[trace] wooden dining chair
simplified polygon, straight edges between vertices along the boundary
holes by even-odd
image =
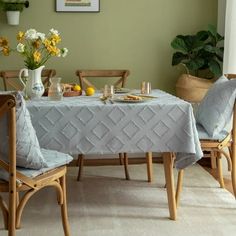
[[[129,77],[130,71],[128,70],[78,70],[77,69],[76,74],[79,78],[81,88],[85,91],[86,87],[93,87],[96,89],[97,89],[93,82],[94,82],[98,80],[100,78],[109,78],[110,81],[112,78],[116,78],[117,80],[113,83],[114,87],[121,87],[121,88],[125,87],[125,85],[128,75]],[[90,80],[88,80],[88,78],[93,78]],[[92,79],[93,81],[92,83],[91,81]]]
[[[20,70],[3,70],[5,71],[0,71],[0,76],[3,80],[3,82],[4,90],[6,91],[14,89],[15,90],[22,90],[23,88],[23,86],[19,79],[19,74]],[[43,85],[44,83],[45,88],[49,87],[50,83],[50,78],[56,75],[56,70],[52,69],[44,69],[42,72],[42,76],[41,74]]]
[[[201,138],[200,131],[199,133],[200,137],[200,141],[201,147],[203,151],[209,151],[211,155],[207,156],[212,159],[216,159],[217,166],[216,166],[218,174],[219,183],[221,188],[225,187],[222,169],[222,163],[221,161],[222,157],[225,157],[227,161],[228,165],[228,170],[231,171],[231,175],[232,185],[235,197],[236,199],[236,102],[234,103],[233,112],[233,121],[230,132],[222,139],[223,138],[217,139]],[[184,170],[180,170],[178,174],[177,186],[176,193],[176,200],[177,204],[179,202],[179,198],[182,187],[183,176]],[[228,122],[229,123],[231,122],[231,118]],[[228,148],[228,153],[227,151]]]
[[[128,70],[78,70],[77,69],[76,74],[79,78],[80,85],[82,90],[84,90],[88,87],[92,87],[96,89],[97,89],[95,85],[94,84],[95,81],[102,78],[107,78],[111,80],[111,79],[115,78],[116,79],[115,83],[113,83],[114,87],[117,87],[124,88],[128,75],[129,77],[130,71]],[[119,153],[119,160],[121,165],[124,164],[125,176],[128,181],[130,178],[128,170],[128,157],[126,153],[122,154],[123,153]],[[80,154],[78,156],[78,161],[77,161],[79,168],[77,179],[79,181],[81,181],[84,162],[84,155]],[[91,82],[88,78],[93,78],[91,79],[93,82]],[[113,80],[110,83],[114,82]]]
[[[8,206],[0,195],[0,209],[2,210],[5,228],[8,232],[8,236],[15,236],[16,232],[16,229],[20,228],[22,212],[26,204],[31,197],[41,189],[47,187],[54,187],[57,192],[57,199],[58,203],[61,207],[61,213],[64,232],[64,236],[70,236],[70,232],[67,213],[66,190],[66,166],[64,162],[68,157],[68,155],[62,153],[56,152],[58,158],[57,162],[58,162],[57,168],[45,168],[38,170],[29,169],[16,167],[17,158],[16,149],[17,148],[16,139],[16,100],[14,95],[0,95],[0,120],[4,120],[7,116],[8,132],[8,162],[0,156],[0,167],[1,173],[6,173],[6,179],[0,179],[0,193],[4,192],[8,194]],[[59,159],[63,161],[63,165],[59,165]],[[48,151],[55,153],[55,151],[45,150]],[[21,191],[22,195],[18,195]]]

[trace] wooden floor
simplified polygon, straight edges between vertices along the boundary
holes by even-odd
[[[120,165],[118,157],[117,159],[88,159],[84,161],[84,165],[91,166],[95,166],[95,165],[99,166],[106,165]],[[207,171],[217,180],[217,171],[210,168],[209,165],[210,162],[204,160],[198,163]],[[139,164],[146,163],[146,159],[141,157],[142,158],[129,158],[129,164]],[[225,186],[225,187],[229,192],[233,194],[233,192],[232,183],[230,178],[224,178]],[[154,157],[153,160],[154,163],[162,163],[162,158],[158,157]],[[76,161],[74,161],[70,164],[72,165],[76,165]]]

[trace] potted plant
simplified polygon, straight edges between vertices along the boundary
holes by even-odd
[[[197,102],[201,101],[207,91],[211,86],[215,78],[216,78],[222,75],[222,69],[223,53],[224,49],[221,43],[224,38],[218,34],[215,27],[209,24],[208,30],[204,31],[200,31],[193,35],[177,35],[171,43],[172,48],[178,51],[174,53],[172,57],[172,66],[181,65],[185,68],[186,72],[185,74],[181,75],[177,82],[176,87],[176,92],[178,96],[188,101],[193,102]]]
[[[28,8],[29,6],[29,1],[21,0],[0,0],[0,9],[5,12],[6,12],[8,24],[11,25],[17,25],[19,24],[19,20],[20,12],[22,12],[24,8]]]

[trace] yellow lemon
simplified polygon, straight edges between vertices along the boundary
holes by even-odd
[[[74,85],[72,89],[74,90],[72,91],[81,91],[81,89],[80,85]]]
[[[92,87],[88,87],[85,92],[87,96],[91,96],[95,93],[95,89]]]

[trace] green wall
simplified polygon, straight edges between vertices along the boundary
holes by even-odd
[[[58,76],[62,77],[64,82],[71,82],[76,80],[75,69],[108,69],[125,68],[130,69],[131,73],[128,82],[128,86],[133,87],[139,87],[142,80],[151,81],[153,88],[159,88],[170,92],[174,92],[175,83],[180,72],[177,68],[171,66],[171,59],[173,51],[170,46],[171,40],[178,34],[190,34],[202,29],[206,29],[208,24],[216,24],[217,20],[217,0],[100,0],[100,13],[59,13],[55,12],[55,0],[30,0],[30,7],[22,12],[19,26],[9,26],[6,22],[6,18],[4,13],[0,13],[0,36],[7,36],[14,42],[16,33],[20,30],[25,30],[29,28],[34,28],[45,33],[51,28],[55,28],[61,32],[62,40],[61,46],[69,48],[69,55],[65,58],[53,58],[45,64],[47,68],[56,68]],[[23,61],[21,57],[15,54],[8,57],[0,56],[0,70],[5,69],[17,69],[23,67]]]

